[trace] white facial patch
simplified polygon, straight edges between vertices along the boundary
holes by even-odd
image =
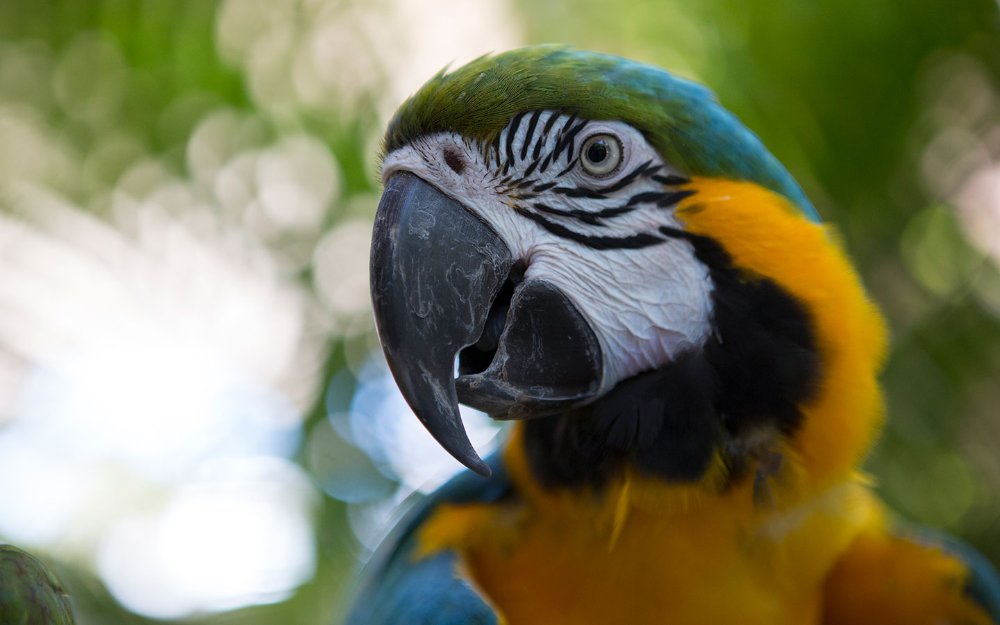
[[[526,264],[525,279],[541,279],[559,288],[585,316],[600,341],[605,360],[602,394],[624,379],[671,362],[684,352],[702,346],[711,331],[712,284],[707,267],[697,259],[689,241],[667,235],[660,229],[683,230],[672,209],[687,193],[682,187],[683,178],[669,168],[639,132],[622,122],[581,120],[557,112],[543,111],[516,117],[493,144],[484,146],[453,133],[439,133],[422,137],[388,155],[383,164],[383,181],[399,170],[411,172],[461,203],[497,231],[515,257]],[[582,145],[597,135],[612,137],[621,143],[620,163],[607,177],[592,176],[580,163]]]

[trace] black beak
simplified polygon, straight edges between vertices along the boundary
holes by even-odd
[[[386,183],[375,220],[371,258],[371,286],[376,325],[389,367],[408,404],[437,441],[453,456],[478,474],[489,475],[490,470],[470,444],[459,415],[458,400],[484,410],[497,418],[523,418],[543,415],[594,399],[600,389],[603,358],[596,335],[574,305],[557,288],[541,280],[526,280],[513,285],[515,260],[501,236],[461,204],[409,172],[394,173]],[[459,352],[461,374],[456,391],[455,364]]]
[[[498,235],[459,204],[411,173],[393,174],[384,187],[373,230],[371,262],[371,287],[377,329],[391,371],[410,407],[438,442],[459,461],[483,476],[491,472],[470,443],[460,418],[454,380],[455,355],[463,348],[475,342],[482,333],[492,300],[504,282],[513,263],[510,252]]]

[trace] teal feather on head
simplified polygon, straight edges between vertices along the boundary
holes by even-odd
[[[527,47],[477,59],[455,71],[438,73],[400,107],[390,123],[384,142],[387,153],[423,135],[449,130],[487,143],[495,139],[513,116],[524,111],[543,109],[557,110],[593,120],[620,120],[638,129],[669,163],[688,175],[751,181],[785,196],[811,218],[818,221],[819,216],[794,179],[751,131],[719,104],[712,93],[703,86],[678,78],[661,69],[610,55],[551,45]]]

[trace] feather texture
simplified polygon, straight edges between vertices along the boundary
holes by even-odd
[[[787,197],[814,221],[819,219],[814,208],[789,173],[752,132],[718,103],[711,91],[702,86],[674,76],[658,68],[610,55],[577,50],[563,46],[544,45],[524,48],[480,58],[452,72],[442,70],[401,106],[389,125],[383,145],[386,154],[424,135],[450,130],[488,144],[495,142],[512,118],[523,112],[549,108],[592,120],[620,120],[638,129],[666,160],[688,175],[751,181]]]

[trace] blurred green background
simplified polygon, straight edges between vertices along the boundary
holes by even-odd
[[[906,519],[950,530],[1000,562],[1000,34],[993,0],[839,0],[565,1],[333,0],[3,0],[0,4],[0,541],[13,543],[55,562],[82,623],[334,623],[350,595],[353,576],[412,492],[430,490],[457,468],[408,415],[379,357],[368,309],[366,249],[378,191],[376,168],[381,130],[396,105],[441,66],[526,43],[565,42],[652,62],[707,84],[776,152],[839,231],[893,328],[893,349],[885,374],[891,421],[867,465],[886,500]],[[473,438],[487,450],[497,430],[472,414]]]

